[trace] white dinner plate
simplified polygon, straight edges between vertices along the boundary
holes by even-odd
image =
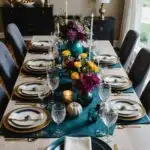
[[[101,64],[109,65],[113,65],[119,63],[119,61],[118,57],[111,55],[103,54],[105,55],[94,56],[94,59],[96,62],[98,59]]]
[[[54,63],[52,60],[41,59],[37,59],[35,60],[30,60],[25,63],[26,70],[27,69],[33,71],[37,71],[41,72],[42,71],[43,72],[44,70],[45,72],[48,67],[53,67]]]
[[[139,116],[139,114],[143,111],[143,107],[141,107],[141,105],[135,101],[128,99],[113,99],[115,100],[111,100],[112,105],[114,109],[118,112],[119,117],[129,118]]]
[[[120,90],[129,89],[127,88],[131,87],[132,84],[130,80],[127,78],[123,76],[115,75],[109,75],[104,77],[104,82],[110,84],[112,88],[112,89],[116,89],[117,91],[117,89]]]
[[[15,88],[14,93],[16,95],[19,97],[24,98],[31,99],[36,98],[34,99],[38,99],[38,94],[41,89],[45,87],[44,86],[46,87],[44,82],[32,81],[34,82],[28,82],[22,83]],[[46,95],[48,96],[51,92],[52,91],[48,88],[46,88],[46,93],[47,91]]]
[[[18,108],[14,110],[13,110],[6,115],[3,120],[3,124],[6,129],[12,132],[17,133],[22,133],[20,134],[29,133],[33,133],[42,129],[46,127],[51,121],[51,117],[49,113],[49,112],[44,109],[42,109],[37,107],[31,106],[33,107],[24,107]]]

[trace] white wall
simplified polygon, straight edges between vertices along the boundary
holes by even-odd
[[[98,11],[100,6],[100,4],[99,0],[68,0],[68,13],[71,15],[85,15],[83,16],[91,15],[91,13],[94,13],[95,15],[99,15]],[[111,0],[111,3],[105,5],[107,11],[106,12],[106,16],[112,16],[116,18],[116,38],[120,37],[119,36],[121,23],[122,19],[122,15],[124,6],[124,0]],[[49,0],[52,5],[53,3],[54,7],[54,14],[61,14],[63,13],[62,9],[65,9],[65,0]],[[2,31],[2,26],[0,21],[0,31]],[[0,5],[2,4],[3,0],[0,0]]]
[[[82,15],[86,16],[87,15],[91,15],[91,13],[94,13],[95,15],[99,15],[99,13],[98,11],[100,7],[100,3],[99,0],[68,0],[68,13],[71,15]],[[118,38],[120,33],[120,28],[122,20],[122,16],[124,7],[124,0],[111,0],[111,3],[105,5],[106,11],[106,16],[112,16],[116,18],[116,38]],[[65,9],[65,0],[50,0],[51,4],[55,5],[54,6],[54,14],[61,14],[63,13],[62,9]]]

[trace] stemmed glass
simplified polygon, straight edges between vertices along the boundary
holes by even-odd
[[[103,82],[99,84],[98,88],[98,92],[100,99],[100,107],[98,111],[99,113],[100,118],[103,110],[103,106],[105,106],[105,104],[107,101],[111,93],[111,86],[109,84],[105,83],[103,83]],[[96,135],[99,136],[99,135],[103,136],[106,134],[104,132],[98,129],[97,131],[96,129]]]
[[[102,107],[101,110],[102,110],[99,114],[102,120],[106,126],[107,127],[106,138],[103,139],[107,142],[111,141],[110,136],[110,134],[109,130],[111,126],[115,124],[118,118],[118,114],[113,108],[111,104],[111,102],[107,101],[109,102],[105,102]]]
[[[44,108],[46,107],[46,104],[44,102],[44,97],[45,99],[48,95],[49,91],[49,89],[45,83],[43,86],[39,88],[38,92],[38,96],[41,101],[40,105],[43,109]]]
[[[55,103],[57,104],[53,104],[52,107],[51,114],[53,121],[57,124],[57,128],[55,132],[53,134],[54,136],[59,137],[63,135],[64,134],[63,131],[58,128],[59,124],[63,122],[65,118],[66,114],[66,110],[65,105],[60,103]]]
[[[52,97],[51,104],[55,103],[54,102],[54,90],[56,90],[58,88],[59,84],[59,76],[56,69],[47,69],[47,80],[48,86],[52,92]]]
[[[98,89],[98,93],[101,100],[105,102],[106,101],[107,101],[111,94],[111,86],[107,83],[103,83],[103,82],[99,84]]]

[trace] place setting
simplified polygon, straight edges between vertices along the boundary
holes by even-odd
[[[77,135],[79,134],[75,135],[63,137],[50,144],[46,149],[47,150],[70,150],[70,149],[74,150],[78,148],[78,147],[83,150],[96,150],[100,149],[107,150],[112,150],[112,149],[108,144],[101,140],[97,138],[83,135]]]
[[[106,66],[109,68],[121,68],[119,58],[117,56],[106,54],[97,54],[99,55],[95,55],[93,58],[93,59],[95,62],[103,67],[107,67]]]
[[[35,74],[39,75],[37,74],[45,74],[48,67],[49,68],[53,68],[55,65],[55,60],[41,59],[34,59],[26,61],[23,65],[23,68],[22,68],[25,72]]]
[[[41,94],[42,96],[42,97],[46,98],[47,97],[51,94],[51,92],[50,88],[47,87],[45,82],[41,81],[31,81],[33,82],[29,81],[31,82],[26,82],[22,83],[15,87],[13,94],[19,98],[19,99],[28,101],[32,101],[36,100],[34,101],[41,99]]]
[[[50,47],[50,42],[47,40],[42,40],[40,41],[35,41],[31,42],[31,43],[30,47],[29,52],[48,52],[48,51]]]
[[[107,76],[108,75],[104,76],[103,81],[106,83],[110,84],[112,91],[117,92],[115,91],[119,92],[117,91],[123,91],[131,88],[132,86],[132,82],[126,77],[118,75],[109,75]]]
[[[121,120],[126,121],[135,121],[139,119],[140,119],[146,115],[146,113],[144,107],[139,103],[131,99],[128,99],[123,98],[119,99],[112,99],[111,102],[114,109],[117,110],[118,114],[118,118]]]
[[[44,109],[42,109],[38,107],[33,107],[34,106],[30,107],[21,107],[14,110],[13,110],[6,115],[3,120],[3,124],[4,128],[11,132],[19,134],[24,134],[33,133],[37,131],[39,131],[44,128],[51,122],[51,118],[49,112]]]

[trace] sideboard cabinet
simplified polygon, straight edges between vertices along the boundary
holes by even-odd
[[[38,35],[47,35],[54,31],[53,16],[53,6],[49,7],[34,7],[30,8],[22,7],[5,7],[5,6],[1,8],[2,12],[2,16],[4,29],[4,33],[6,30],[6,28],[9,23],[15,23],[19,28],[23,36]]]
[[[115,33],[115,18],[111,17],[105,17],[105,20],[102,20],[97,17],[97,19],[95,16],[94,20],[93,29],[93,39],[98,40],[109,40],[113,46],[113,44]]]

